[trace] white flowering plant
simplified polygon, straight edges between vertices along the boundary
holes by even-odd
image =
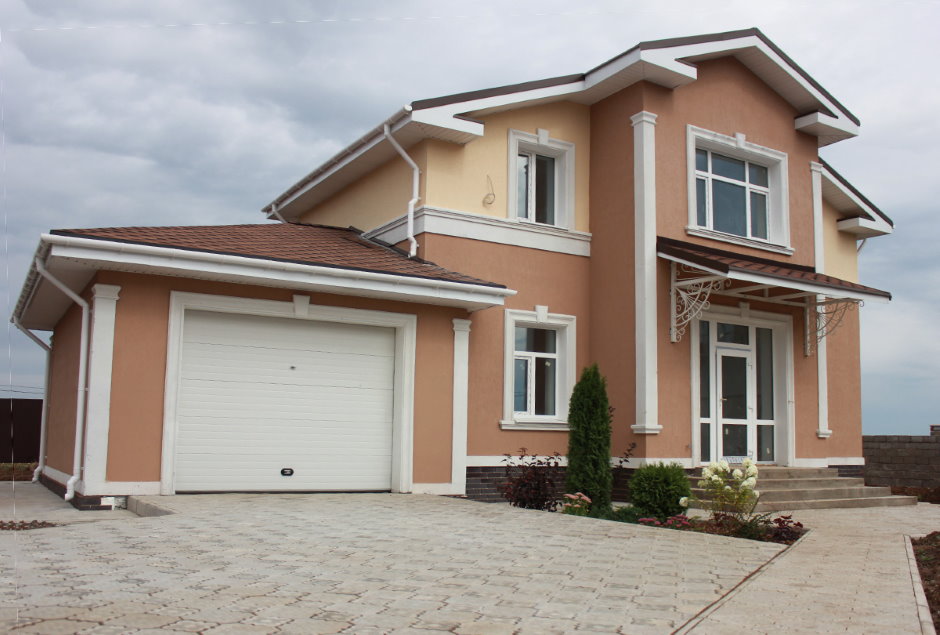
[[[757,465],[750,458],[745,458],[740,467],[733,467],[724,460],[713,462],[703,469],[697,486],[705,491],[701,499],[695,497],[680,499],[680,504],[686,507],[692,502],[714,514],[729,515],[742,522],[750,521],[760,497],[760,493],[756,490],[758,473]]]

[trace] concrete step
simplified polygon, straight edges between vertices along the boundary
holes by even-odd
[[[879,497],[853,498],[812,500],[767,502],[759,503],[755,511],[760,512],[775,512],[806,509],[855,508],[887,507],[894,506],[917,505],[917,497],[905,496],[881,496]]]
[[[774,489],[767,487],[765,483],[758,483],[760,495],[760,500],[765,502],[833,499],[864,498],[891,496],[890,487],[841,486],[838,482],[834,487],[810,488],[803,488],[799,489],[787,488]],[[697,498],[705,498],[705,490],[693,487],[692,492]]]
[[[864,485],[864,479],[853,477],[815,478],[763,478],[759,474],[758,485],[759,491],[782,489],[822,489],[836,487],[858,487]]]

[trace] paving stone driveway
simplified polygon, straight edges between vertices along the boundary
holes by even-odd
[[[0,532],[0,629],[28,633],[206,632],[211,633],[511,633],[596,632],[665,633],[679,627],[780,551],[778,545],[656,529],[432,496],[381,494],[260,495],[230,494],[162,498],[158,502],[177,511],[174,515],[149,518],[125,518],[21,532]]]

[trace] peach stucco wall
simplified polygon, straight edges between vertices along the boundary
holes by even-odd
[[[72,305],[54,328],[52,339],[51,370],[49,380],[48,396],[46,465],[67,474],[72,474],[76,415],[77,391],[81,326],[81,309],[76,305]]]
[[[794,130],[794,119],[799,113],[766,84],[732,57],[698,63],[698,79],[688,85],[672,90],[643,83],[644,109],[656,114],[657,182],[657,228],[660,235],[762,257],[789,261],[798,264],[813,265],[813,216],[810,162],[818,159],[817,138]],[[687,143],[687,123],[731,137],[742,132],[750,142],[788,154],[790,244],[795,251],[791,257],[687,235],[685,229],[689,222]]]
[[[291,302],[296,291],[184,279],[103,271],[97,281],[122,286],[117,305],[107,479],[115,481],[157,481],[160,476],[167,333],[170,294],[172,290]],[[453,317],[467,317],[464,310],[324,294],[311,294],[311,304],[339,306],[414,314],[418,315],[414,417],[414,482],[450,482],[450,464],[453,350]]]
[[[859,322],[860,317],[857,310],[850,310],[845,314],[842,324],[828,336],[827,342],[829,406],[829,427],[834,433],[827,441],[826,455],[842,457],[862,457],[862,431],[861,378],[859,340],[860,335]]]
[[[857,242],[854,235],[846,232],[839,231],[837,225],[843,215],[841,214],[829,204],[824,202],[823,228],[825,263],[825,273],[848,281],[859,282]]]
[[[550,313],[572,315],[577,318],[577,374],[589,361],[589,327],[588,258],[438,235],[422,234],[419,238],[428,259],[447,267],[500,283],[519,291],[518,295],[508,298],[505,308],[534,311],[536,305],[546,305]],[[567,436],[564,432],[501,430],[499,422],[503,418],[504,362],[504,309],[499,306],[474,312],[471,317],[468,431],[468,454],[472,456],[493,456],[515,451],[522,446],[541,454],[567,451]]]

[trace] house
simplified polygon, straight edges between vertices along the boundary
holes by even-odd
[[[584,73],[418,101],[406,106],[279,195],[264,211],[272,222],[254,225],[56,230],[43,235],[13,316],[20,328],[52,331],[41,479],[81,505],[110,505],[117,496],[203,491],[368,490],[482,495],[506,452],[565,453],[568,397],[582,367],[597,362],[607,381],[614,412],[613,453],[637,443],[632,465],[667,459],[691,468],[716,457],[793,467],[862,465],[858,306],[888,300],[889,293],[858,283],[858,252],[866,239],[892,233],[892,221],[818,155],[820,148],[858,135],[859,120],[756,28],[740,31],[643,43]]]

